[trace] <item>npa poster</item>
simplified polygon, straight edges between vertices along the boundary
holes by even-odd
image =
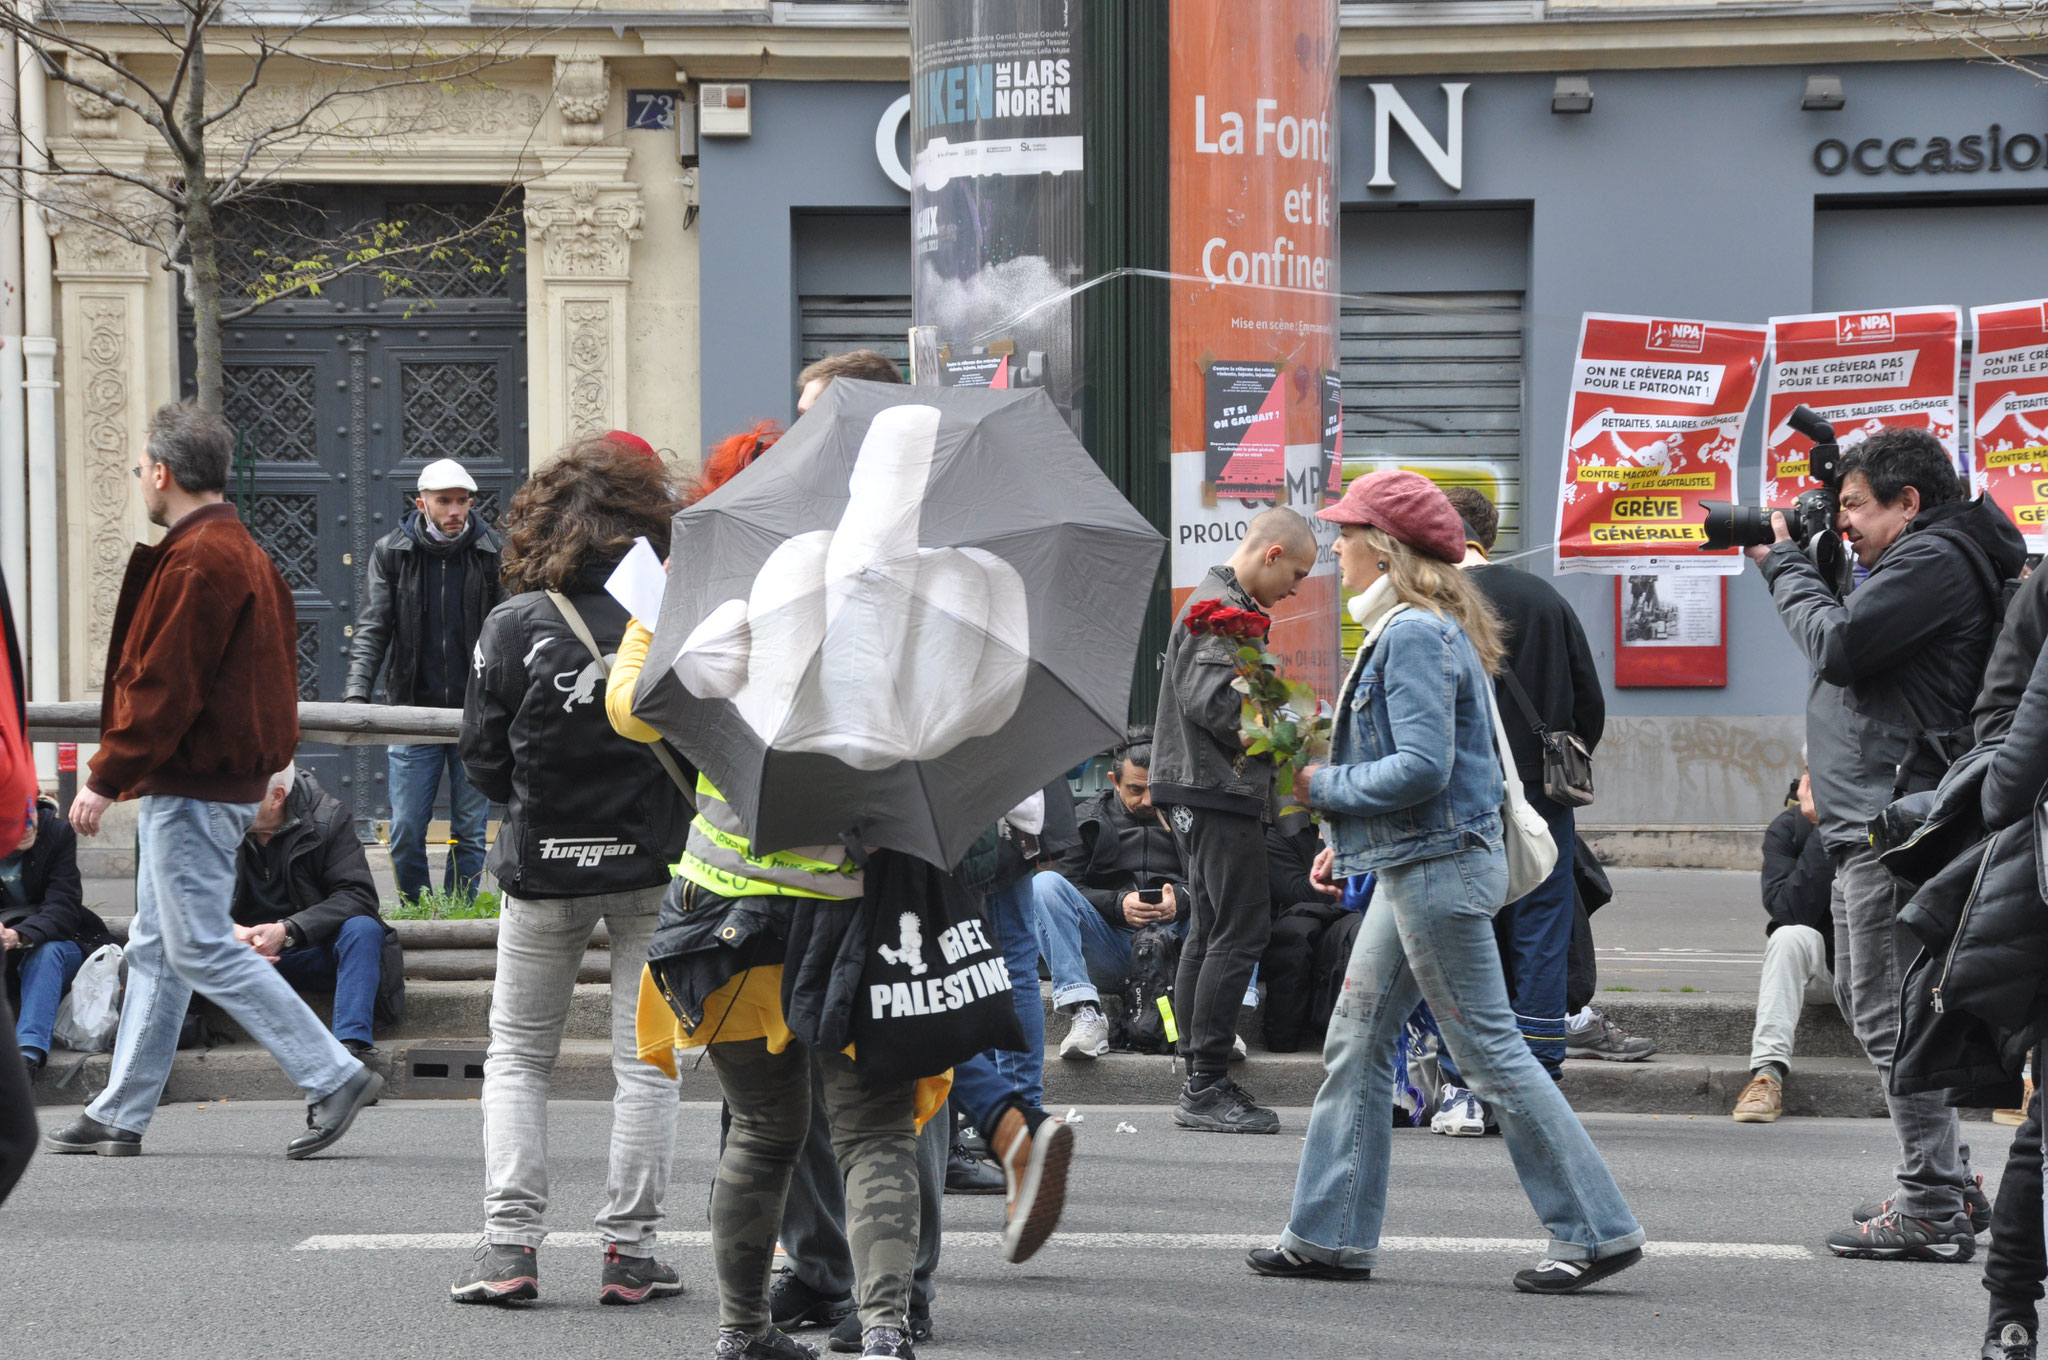
[[[1953,306],[1928,306],[1771,318],[1773,354],[1767,395],[1762,504],[1783,507],[1819,484],[1808,475],[1808,441],[1785,422],[1792,409],[1804,403],[1835,427],[1838,444],[1845,451],[1889,426],[1930,429],[1954,457],[1957,453],[1960,312]]]
[[[2048,298],[1972,308],[1971,319],[1974,340],[1970,379],[1974,492],[1990,495],[2019,527],[2030,553],[2048,552]]]
[[[1312,518],[1331,490],[1330,467],[1342,406],[1335,401],[1339,197],[1336,182],[1338,11],[1336,0],[1263,0],[1252,23],[1237,0],[1178,0],[1170,7],[1171,261],[1171,432],[1172,582],[1176,610],[1210,570],[1230,557],[1257,513],[1282,504],[1310,518],[1322,549],[1315,570],[1293,597],[1277,606],[1270,645],[1292,677],[1309,682],[1332,701],[1341,678],[1335,562],[1329,551],[1335,527]]]
[[[1681,319],[1586,313],[1573,373],[1557,521],[1556,570],[1561,573],[1740,572],[1743,560],[1735,550],[1706,555],[1698,549],[1704,538],[1702,501],[1735,501],[1735,466],[1744,417],[1755,390],[1768,336],[1765,327]]]

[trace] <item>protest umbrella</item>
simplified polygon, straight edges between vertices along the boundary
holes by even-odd
[[[981,831],[1059,773],[1114,742],[1126,720],[1134,651],[1165,541],[1101,473],[1042,390],[912,388],[840,378],[759,462],[675,518],[669,574],[652,646],[634,696],[634,711],[693,761],[737,813],[758,853],[845,841],[906,851],[940,866],[954,865]]]

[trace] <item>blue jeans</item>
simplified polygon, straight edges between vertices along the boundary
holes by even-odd
[[[1044,1014],[1038,976],[1038,939],[1032,925],[1032,876],[1026,875],[1004,889],[987,894],[982,908],[993,946],[1005,956],[1012,985],[1012,996],[1024,1036],[1027,1051],[990,1050],[954,1067],[953,1095],[980,1131],[989,1132],[1004,1106],[1013,1102],[1036,1109],[1043,1106]]]
[[[1453,854],[1384,868],[1359,931],[1324,1047],[1327,1075],[1313,1106],[1283,1247],[1323,1263],[1370,1268],[1375,1264],[1383,1221],[1392,1131],[1389,1109],[1396,1041],[1418,999],[1427,1000],[1470,1085],[1494,1110],[1524,1191],[1551,1235],[1549,1256],[1562,1260],[1602,1259],[1641,1245],[1646,1238],[1587,1133],[1554,1082],[1528,1050],[1508,1002],[1491,922],[1506,888],[1506,861],[1497,829]]]
[[[35,1049],[46,1057],[52,1048],[52,1029],[61,998],[82,965],[84,955],[81,946],[71,940],[48,941],[29,949],[19,963],[20,1009],[16,1027],[17,1045],[24,1049]]]
[[[1494,919],[1495,936],[1503,959],[1510,1002],[1530,1050],[1554,1078],[1560,1076],[1566,1048],[1566,996],[1575,893],[1574,870],[1575,826],[1572,811],[1539,801],[1559,854],[1553,872],[1532,892],[1505,907]],[[1465,1085],[1453,1061],[1442,1062],[1446,1080]]]
[[[424,839],[444,767],[447,773],[450,791],[451,828],[455,842],[443,883],[447,889],[475,893],[485,864],[489,799],[470,785],[456,744],[391,745],[388,749],[391,808],[390,851],[396,884],[401,899],[416,899],[430,884]]]
[[[276,965],[280,974],[295,989],[333,993],[332,1032],[337,1039],[373,1042],[372,1024],[380,980],[385,928],[377,918],[357,915],[345,921],[334,938],[326,944],[283,952]]]
[[[310,1101],[332,1094],[361,1068],[271,964],[233,936],[229,906],[234,888],[236,852],[255,816],[258,804],[233,804],[153,794],[139,799],[137,903],[126,951],[127,979],[108,1084],[86,1112],[97,1121],[138,1135],[146,1131],[170,1073],[183,1018],[195,989],[217,1004],[268,1051]]]
[[[1110,925],[1093,904],[1060,873],[1044,870],[1029,879],[1035,910],[1038,948],[1044,955],[1052,976],[1054,1005],[1063,1011],[1100,1003],[1099,987],[1119,988],[1127,981],[1132,957],[1132,932]]]

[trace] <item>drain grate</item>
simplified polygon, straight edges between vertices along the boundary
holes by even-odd
[[[480,1043],[459,1044],[426,1044],[415,1046],[407,1052],[403,1095],[409,1098],[470,1098],[480,1095],[487,1047]]]

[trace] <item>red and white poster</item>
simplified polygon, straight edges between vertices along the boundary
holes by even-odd
[[[1735,550],[1704,554],[1704,500],[1735,501],[1735,465],[1745,414],[1755,391],[1767,339],[1765,327],[1695,320],[1588,313],[1583,316],[1565,440],[1556,534],[1557,572],[1632,573],[1702,571],[1733,575],[1744,561]]]
[[[1976,492],[1990,495],[2019,527],[2030,553],[2048,552],[2048,299],[1972,308],[1974,343],[1971,372],[1972,450]]]
[[[1816,314],[1771,318],[1773,353],[1767,399],[1762,504],[1783,507],[1820,483],[1808,476],[1807,441],[1785,422],[1791,410],[1804,403],[1835,427],[1838,442],[1845,451],[1887,427],[1929,428],[1954,457],[1957,449],[1960,312],[1953,305]]]

